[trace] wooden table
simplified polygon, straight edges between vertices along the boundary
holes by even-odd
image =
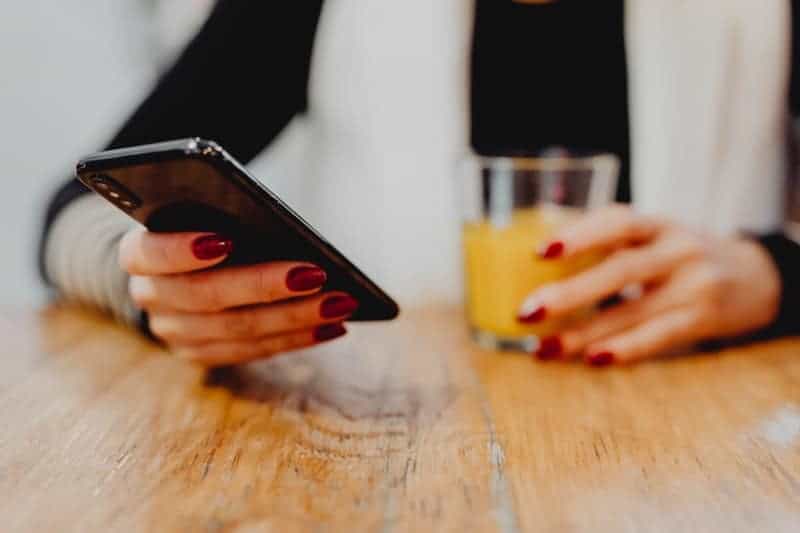
[[[458,311],[411,312],[392,324],[354,326],[348,338],[323,348],[231,370],[208,373],[170,357],[138,336],[95,315],[57,307],[38,313],[0,313],[0,331],[4,351],[0,378],[0,530],[32,532],[101,531],[282,532],[305,531],[647,531],[800,532],[800,340],[786,340],[713,354],[600,371],[576,365],[536,364],[529,357],[482,352],[468,342]]]

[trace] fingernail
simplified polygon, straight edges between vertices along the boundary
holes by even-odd
[[[559,257],[563,254],[564,250],[564,243],[561,241],[552,241],[542,248],[539,252],[540,258],[545,259],[554,259]]]
[[[339,296],[333,296],[326,299],[322,302],[320,309],[320,313],[322,317],[327,319],[340,317],[348,315],[354,312],[359,306],[358,301],[348,295],[343,295]]]
[[[329,324],[320,326],[315,329],[313,335],[315,342],[321,342],[328,341],[345,335],[347,331],[343,325],[339,323],[334,324]]]
[[[192,242],[191,246],[193,254],[197,259],[204,260],[216,259],[230,254],[233,249],[233,241],[219,234],[212,234],[199,237]]]
[[[520,314],[517,318],[519,322],[527,324],[538,323],[545,319],[547,312],[545,306],[538,306],[531,311],[526,313]]]
[[[539,347],[535,354],[537,358],[544,361],[558,358],[561,354],[563,350],[562,344],[560,338],[554,335],[555,336],[549,336],[541,339]]]
[[[286,279],[286,285],[290,291],[297,292],[301,292],[318,289],[322,287],[328,278],[326,274],[321,268],[310,266],[302,266],[294,268],[288,272]]]
[[[586,361],[590,366],[601,367],[610,365],[614,363],[615,357],[613,353],[607,351],[603,351],[587,356]]]

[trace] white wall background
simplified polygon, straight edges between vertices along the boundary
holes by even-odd
[[[454,167],[464,143],[465,94],[452,88],[464,88],[468,2],[461,0],[406,0],[402,2],[363,0],[329,0],[322,20],[312,83],[313,115],[294,123],[271,151],[252,165],[256,172],[406,305],[458,294],[453,186]],[[0,225],[2,267],[0,303],[5,306],[33,305],[44,296],[37,277],[34,249],[46,195],[70,172],[76,158],[101,146],[153,82],[160,67],[171,57],[201,20],[210,0],[64,0],[60,2],[30,0],[8,3],[0,20]]]
[[[35,263],[35,248],[45,203],[55,187],[69,175],[77,158],[102,146],[157,76],[158,69],[202,19],[205,0],[114,0],[67,0],[61,1],[28,0],[5,4],[0,23],[0,162],[0,257],[2,261],[0,280],[0,306],[35,305],[44,298]]]

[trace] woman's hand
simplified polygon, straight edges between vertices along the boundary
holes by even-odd
[[[277,262],[208,270],[226,259],[235,244],[220,235],[205,233],[181,233],[157,234],[138,228],[126,234],[120,243],[120,266],[130,274],[130,294],[136,304],[148,312],[151,331],[181,357],[206,365],[224,365],[244,362],[334,339],[347,333],[342,322],[356,310],[358,303],[349,295],[341,293],[319,293],[327,278],[325,272],[310,263]]]
[[[699,341],[740,335],[768,326],[777,316],[781,289],[779,275],[768,254],[756,243],[743,238],[717,238],[692,231],[677,224],[643,216],[624,206],[615,206],[588,214],[562,230],[542,248],[540,255],[545,259],[567,258],[589,252],[610,253],[601,263],[575,276],[543,287],[526,299],[519,312],[520,320],[528,323],[568,315],[577,310],[598,304],[633,287],[642,287],[641,297],[627,298],[570,326],[558,335],[543,339],[537,354],[542,359],[570,359],[582,356],[588,364],[600,366],[614,362],[627,363],[657,356],[671,350],[688,347]]]

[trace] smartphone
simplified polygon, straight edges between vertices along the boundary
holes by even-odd
[[[106,151],[87,156],[78,162],[76,170],[79,181],[153,232],[217,232],[234,240],[234,252],[221,266],[253,264],[277,260],[306,261],[318,265],[329,275],[324,290],[344,291],[358,300],[360,305],[350,320],[358,321],[389,320],[398,316],[399,309],[395,301],[269,189],[249,174],[246,169],[215,142],[198,138],[191,138]]]

